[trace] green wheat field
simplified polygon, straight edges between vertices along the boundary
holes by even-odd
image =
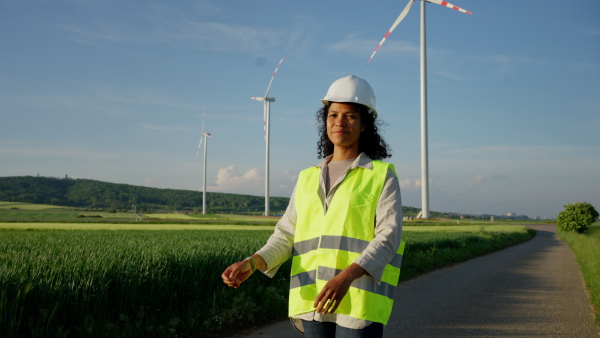
[[[286,318],[290,265],[289,260],[272,280],[258,272],[238,289],[227,288],[219,276],[227,266],[253,253],[263,245],[273,231],[273,225],[190,224],[100,223],[24,222],[0,222],[0,337],[195,337],[212,336],[236,329],[242,329]],[[457,262],[530,239],[534,232],[526,227],[511,225],[476,225],[405,226],[402,239],[407,242],[402,268],[402,280]],[[50,211],[41,207],[30,206],[31,212],[46,213]],[[17,210],[4,206],[9,213]]]

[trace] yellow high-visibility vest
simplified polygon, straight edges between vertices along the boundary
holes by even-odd
[[[374,160],[372,170],[358,167],[350,171],[339,186],[326,213],[318,193],[321,171],[319,167],[309,168],[300,173],[296,189],[295,198],[297,217],[291,273],[289,305],[289,316],[315,311],[313,305],[317,296],[327,282],[357,259],[374,237],[376,208],[389,168],[394,169],[392,164]],[[380,285],[372,277],[362,276],[354,281],[335,313],[346,315],[360,319],[387,324],[393,306],[394,292],[399,280],[401,263],[404,246],[403,241],[394,257],[385,267]]]

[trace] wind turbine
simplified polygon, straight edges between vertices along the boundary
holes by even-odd
[[[472,13],[449,3],[445,1],[437,0],[421,0],[420,46],[420,66],[421,88],[421,175],[422,203],[421,218],[429,218],[429,198],[428,147],[427,124],[427,88],[426,65],[426,45],[425,14],[425,2],[430,2],[454,9],[467,14],[472,14]],[[402,21],[409,11],[415,0],[410,0],[409,2],[380,42],[372,54],[367,63],[370,63],[375,54],[400,22]]]
[[[284,55],[280,61],[277,66],[272,76],[265,94],[264,97],[251,97],[251,99],[264,102],[263,122],[264,128],[264,133],[266,144],[265,182],[265,211],[264,215],[267,216],[270,214],[269,207],[269,156],[270,134],[270,102],[275,102],[275,97],[268,97],[271,86],[279,68],[285,57]]]
[[[207,138],[211,137],[211,133],[204,133],[204,123],[206,110],[205,106],[204,111],[202,118],[202,132],[199,144],[196,153],[196,159],[202,144],[204,141],[204,145],[203,174],[203,210],[202,214],[206,214],[206,179],[207,157]]]

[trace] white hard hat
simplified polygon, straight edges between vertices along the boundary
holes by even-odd
[[[350,75],[339,79],[332,83],[325,97],[321,101],[324,105],[329,102],[350,103],[356,103],[367,107],[375,119],[378,115],[375,108],[376,104],[376,100],[374,92],[372,88],[367,81],[354,75]]]

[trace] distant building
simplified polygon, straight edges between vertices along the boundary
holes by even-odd
[[[515,213],[511,212],[506,214],[508,218],[509,217],[515,217],[518,215]]]

